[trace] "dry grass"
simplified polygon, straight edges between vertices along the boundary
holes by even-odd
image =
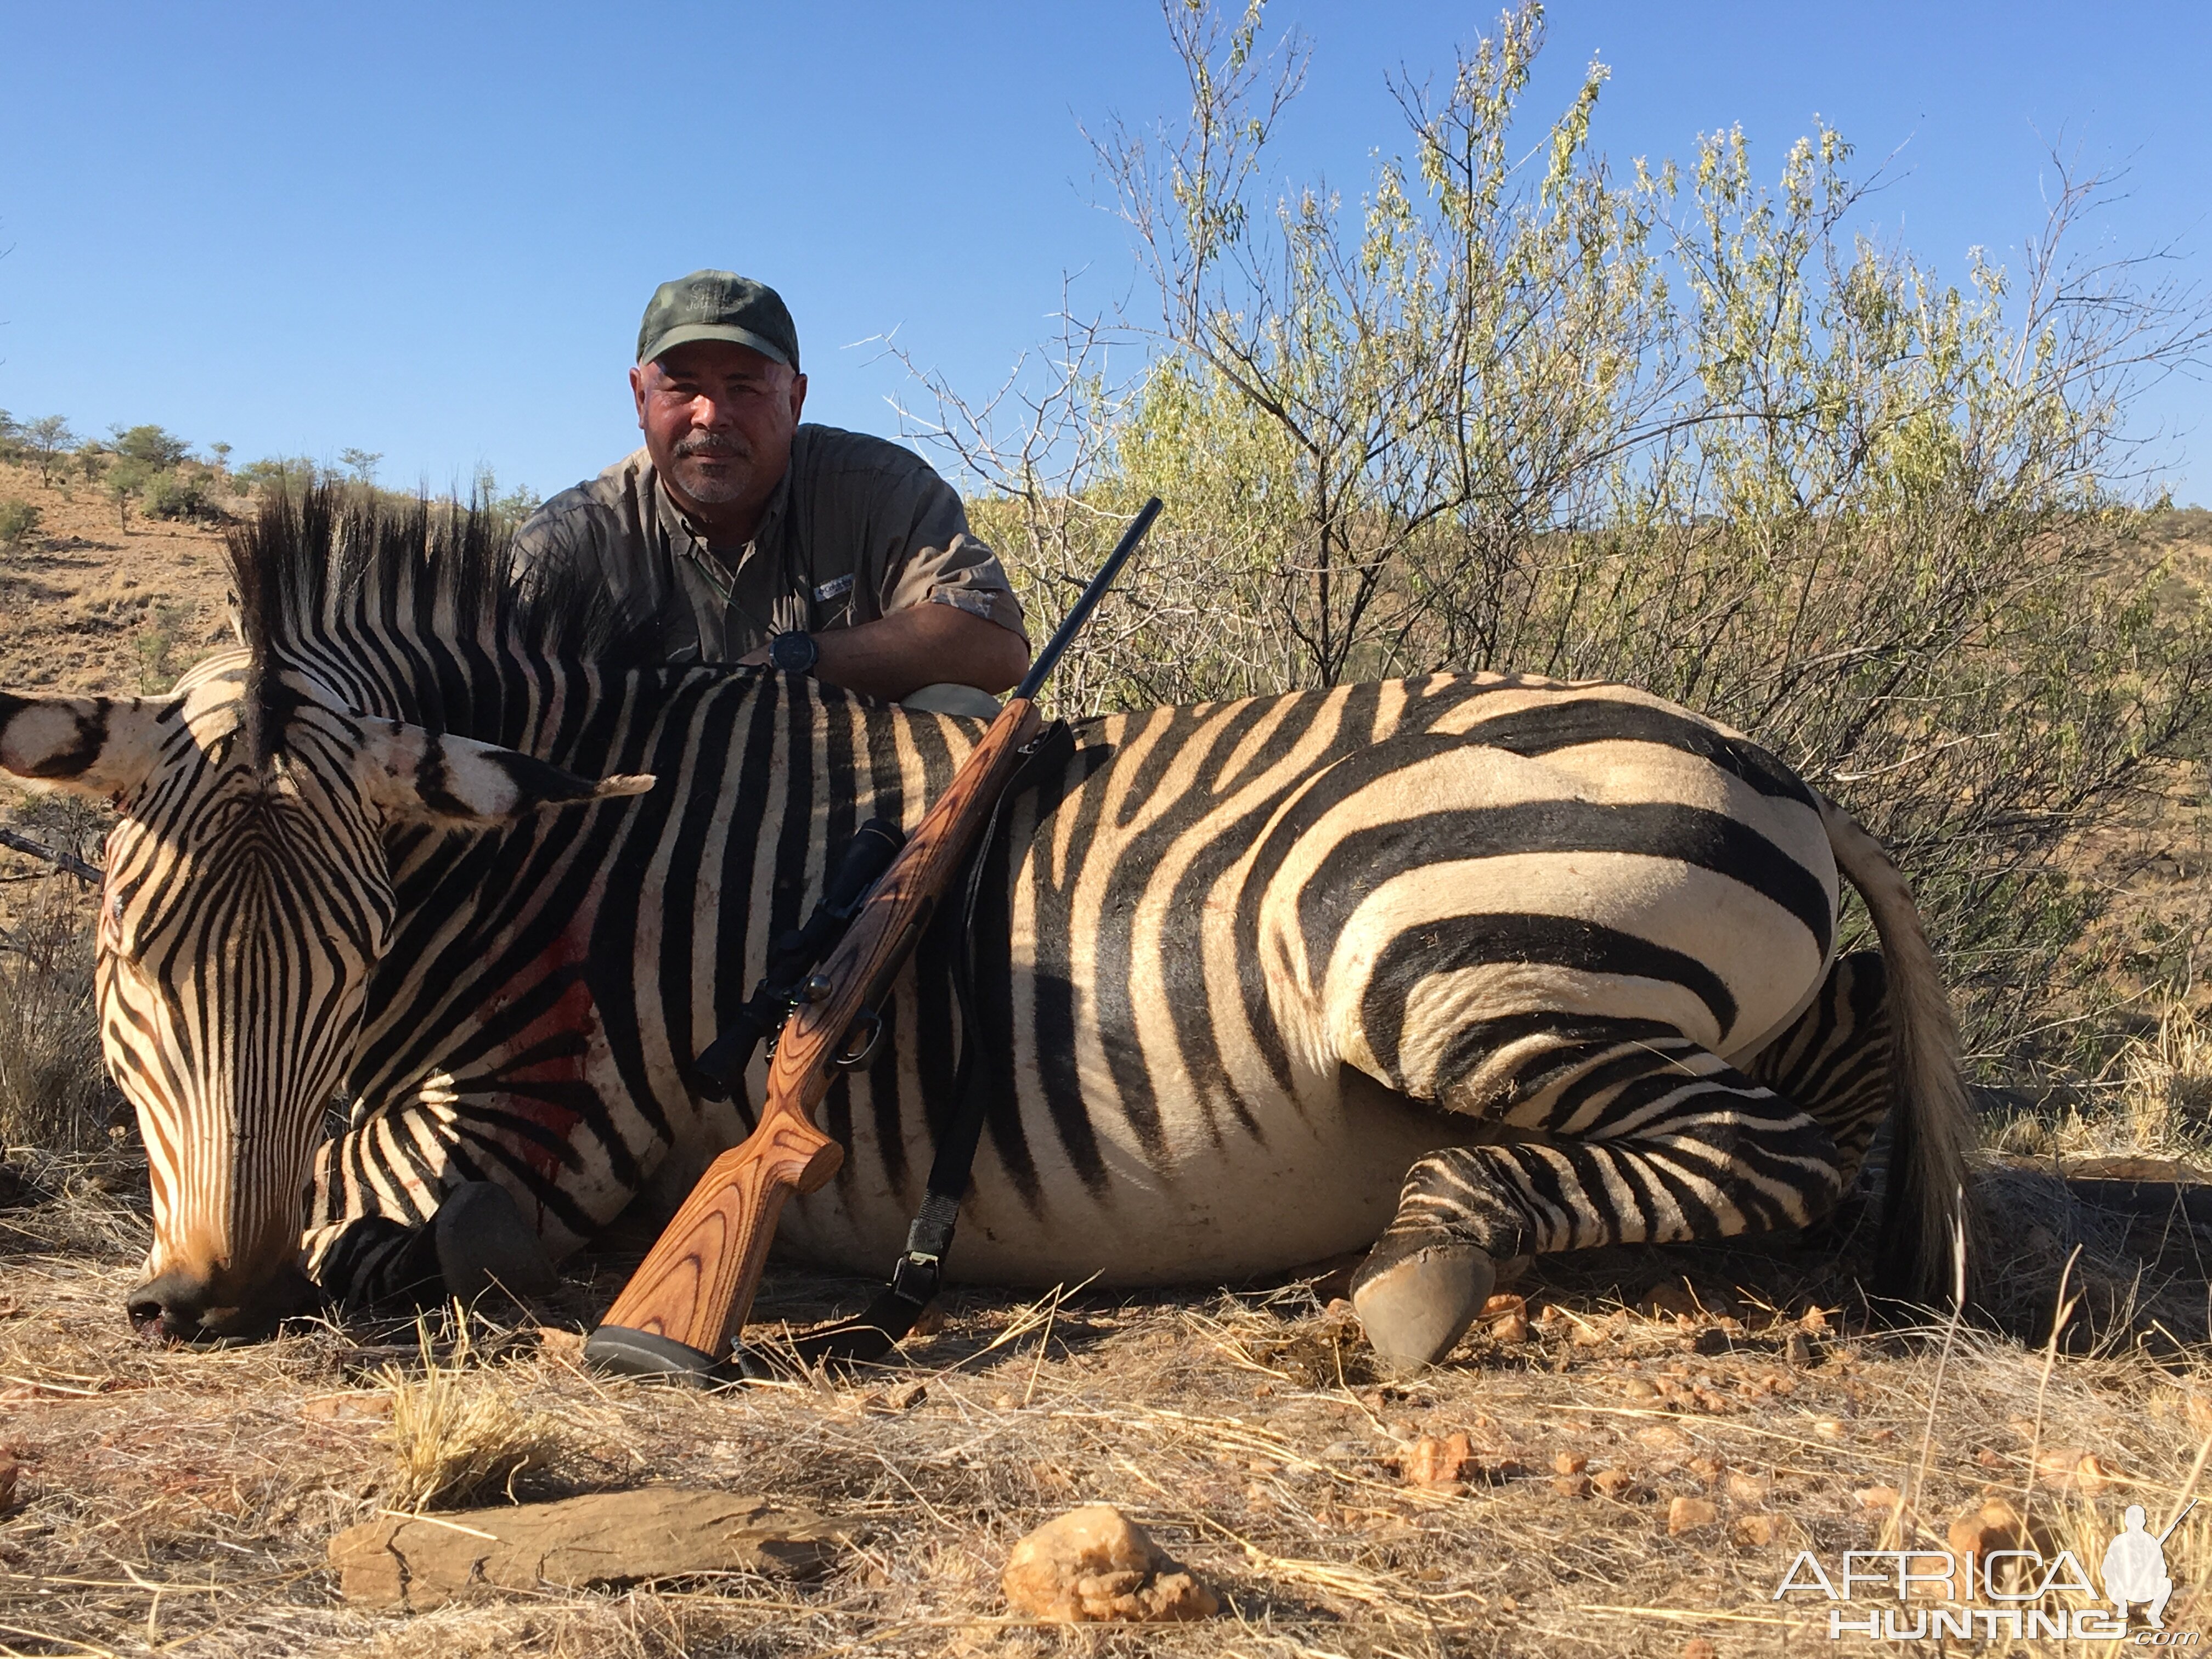
[[[396,1468],[390,1496],[394,1506],[412,1511],[457,1507],[502,1496],[515,1502],[518,1482],[548,1470],[562,1449],[559,1429],[552,1416],[520,1407],[497,1368],[487,1369],[476,1362],[467,1317],[458,1311],[442,1353],[426,1321],[418,1322],[419,1377],[390,1366],[385,1373],[391,1389],[389,1440]]]
[[[17,896],[0,921],[0,1156],[11,1148],[78,1154],[107,1144],[107,1130],[118,1121],[119,1099],[104,1074],[94,1001],[92,951],[86,907],[68,878],[33,877],[27,898]]]
[[[580,1336],[632,1263],[587,1260],[548,1305],[382,1330],[307,1326],[253,1350],[179,1353],[140,1346],[120,1313],[146,1244],[143,1160],[109,1139],[112,1105],[59,1058],[19,1088],[0,1177],[0,1455],[21,1462],[18,1505],[0,1516],[0,1654],[207,1656],[556,1654],[586,1659],[789,1654],[1336,1656],[1677,1655],[1702,1638],[1724,1659],[1827,1650],[1823,1607],[1771,1595],[1795,1553],[1941,1540],[1950,1518],[1997,1496],[2094,1569],[2128,1500],[2163,1519],[2212,1487],[2200,1462],[2212,1425],[2205,1238],[2186,1217],[2124,1217],[2081,1203],[2051,1165],[2089,1152],[2212,1158],[2212,1035],[2189,1003],[2173,1006],[2071,1101],[2016,1114],[1978,1190],[2004,1245],[1977,1291],[2007,1331],[1875,1332],[1857,1322],[1850,1271],[1863,1246],[1860,1206],[1813,1239],[1666,1252],[1621,1249],[1551,1265],[1529,1282],[1527,1340],[1480,1332],[1444,1368],[1405,1388],[1376,1382],[1328,1282],[1128,1299],[1084,1290],[1034,1301],[963,1291],[896,1370],[850,1380],[803,1376],[711,1397],[594,1377],[580,1366]],[[799,1502],[851,1523],[859,1541],[822,1580],[801,1583],[747,1577],[454,1607],[408,1620],[346,1608],[323,1561],[331,1535],[387,1510],[501,1498],[510,1480],[528,1497],[669,1481],[709,1483]],[[174,669],[220,618],[206,533],[141,525],[128,538],[83,490],[52,502],[30,556],[0,567],[0,684],[125,690]],[[1043,1631],[1009,1615],[996,1581],[1013,1540],[1054,1514],[1091,1500],[1121,1504],[1221,1590],[1230,1612],[1205,1626],[1152,1632]],[[52,944],[40,974],[9,980],[18,957],[0,953],[0,1054],[86,1054],[81,896],[30,862],[0,854],[0,925]],[[2212,1612],[2212,1502],[2169,1540],[2180,1628]],[[2124,880],[2147,914],[2203,904],[2204,862],[2134,851]],[[783,1272],[770,1276],[762,1316],[803,1322],[856,1307],[867,1287]],[[1456,1482],[1408,1486],[1409,1448],[1460,1434],[1468,1450]],[[46,800],[26,827],[96,857],[97,817]],[[1711,1503],[1712,1525],[1670,1536],[1674,1498]],[[172,647],[146,634],[182,603],[198,607]]]
[[[0,1437],[24,1458],[22,1507],[0,1520],[0,1653],[635,1655],[1170,1653],[1216,1655],[1674,1654],[1702,1633],[1725,1656],[1790,1653],[1825,1635],[1825,1609],[1770,1595],[1794,1554],[1941,1538],[1950,1518],[1996,1494],[2026,1508],[2034,1526],[2098,1552],[2129,1500],[2162,1517],[2180,1507],[2212,1421],[2212,1372],[2194,1351],[2148,1350],[2066,1291],[2094,1340],[2081,1355],[1975,1330],[1882,1334],[1856,1325],[1835,1238],[1728,1249],[1605,1252],[1522,1285],[1533,1318],[1525,1340],[1479,1333],[1447,1366],[1406,1387],[1376,1383],[1327,1281],[1231,1294],[953,1297],[942,1329],[909,1344],[906,1366],[848,1380],[804,1376],[712,1396],[593,1377],[579,1363],[580,1333],[623,1279],[628,1261],[585,1262],[555,1303],[499,1318],[449,1316],[390,1334],[312,1326],[250,1351],[174,1353],[137,1345],[119,1315],[144,1224],[129,1206],[87,1191],[0,1216]],[[532,1477],[543,1496],[669,1480],[774,1494],[850,1522],[860,1540],[823,1579],[801,1583],[740,1577],[613,1595],[562,1595],[452,1607],[409,1620],[346,1609],[322,1560],[334,1531],[434,1494],[457,1463],[489,1472],[493,1487],[549,1424],[559,1448]],[[1013,1540],[1055,1513],[1094,1500],[1121,1504],[1220,1589],[1231,1611],[1201,1627],[1062,1635],[1012,1618],[995,1582]],[[781,1272],[770,1278],[762,1316],[804,1322],[856,1304],[866,1286]],[[2187,1628],[2212,1571],[2212,1518],[2194,1515],[2168,1547],[2185,1587],[2168,1623]],[[1456,1483],[1417,1488],[1402,1474],[1413,1443],[1457,1433],[1471,1452]],[[1674,1498],[1711,1501],[1713,1525],[1670,1537]],[[2095,1490],[2080,1485],[2082,1454],[2098,1459]]]

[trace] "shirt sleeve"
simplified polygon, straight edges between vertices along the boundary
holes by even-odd
[[[881,608],[884,614],[925,603],[945,604],[1006,627],[1027,640],[1023,609],[995,553],[970,532],[960,495],[930,468],[917,465],[906,481],[902,545],[893,547],[882,586]]]

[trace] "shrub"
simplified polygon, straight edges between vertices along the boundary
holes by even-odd
[[[228,516],[217,503],[214,479],[207,472],[173,470],[155,473],[145,483],[141,510],[145,516],[161,520],[222,523]]]
[[[1194,100],[1187,123],[1158,137],[1112,131],[1098,150],[1156,291],[1144,330],[1068,318],[1044,368],[978,401],[937,380],[935,437],[974,484],[974,518],[1048,621],[1146,494],[1170,503],[1145,555],[1057,678],[1061,705],[1084,710],[1274,692],[1431,669],[1510,669],[1643,684],[1748,731],[1883,835],[1906,866],[1984,1048],[2014,1047],[2050,1015],[2099,894],[2064,875],[2057,854],[2090,826],[2113,822],[2212,731],[2212,612],[2138,546],[2123,425],[2133,387],[2204,352],[2212,326],[2185,295],[2138,286],[2131,264],[2072,263],[2068,231],[2096,209],[2102,184],[2063,176],[2022,283],[1975,258],[1963,290],[1853,228],[1869,189],[1832,130],[1799,142],[1763,185],[1741,131],[1701,137],[1692,164],[1613,171],[1589,143],[1602,66],[1534,143],[1510,131],[1543,34],[1539,8],[1513,11],[1437,83],[1395,85],[1413,160],[1382,160],[1357,205],[1313,185],[1267,202],[1277,127],[1304,73],[1302,46],[1265,56],[1255,9],[1233,27],[1197,5],[1167,11]],[[1109,380],[1108,348],[1120,339],[1148,348],[1133,380]]]
[[[94,997],[94,944],[84,907],[64,876],[40,881],[13,925],[0,933],[0,1146],[27,1146],[59,1153],[104,1150],[110,1143],[109,1127],[121,1119],[121,1100],[105,1073]]]
[[[42,520],[42,510],[34,504],[14,498],[0,500],[0,546],[19,547],[37,532]]]

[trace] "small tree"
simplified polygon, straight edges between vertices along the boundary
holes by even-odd
[[[0,500],[0,546],[19,547],[37,532],[43,514],[37,505],[15,499]]]
[[[127,534],[130,507],[144,490],[155,472],[143,459],[127,456],[119,458],[107,469],[103,482],[106,493],[117,508],[119,530]]]
[[[357,447],[349,447],[340,451],[339,462],[352,474],[354,482],[363,486],[374,485],[377,466],[384,456],[382,452],[368,452]]]
[[[125,429],[119,425],[111,427],[114,452],[123,459],[143,464],[150,471],[175,467],[190,454],[190,444],[156,424],[143,424]]]
[[[228,458],[233,447],[228,442],[218,441],[209,445],[209,452],[213,457],[213,467],[219,475],[227,472]]]
[[[75,448],[79,441],[63,416],[49,416],[24,425],[21,429],[21,440],[37,465],[42,486],[51,483],[52,471],[61,458]]]

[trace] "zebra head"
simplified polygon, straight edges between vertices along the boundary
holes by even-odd
[[[299,1262],[303,1194],[326,1107],[342,1079],[356,1036],[369,975],[386,948],[396,908],[385,836],[411,825],[462,830],[507,824],[538,809],[643,792],[650,776],[584,780],[518,751],[355,711],[304,673],[234,649],[203,663],[163,699],[0,696],[0,770],[47,787],[114,802],[121,818],[108,839],[97,936],[97,1002],[106,1065],[136,1111],[149,1159],[155,1235],[143,1282],[130,1293],[129,1316],[143,1332],[179,1340],[246,1339],[265,1334],[310,1293]]]

